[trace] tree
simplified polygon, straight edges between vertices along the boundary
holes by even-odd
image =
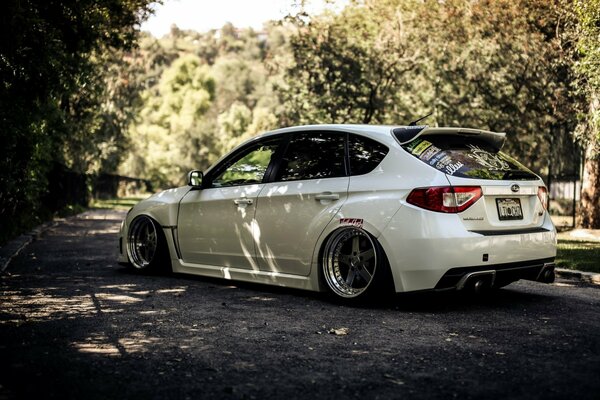
[[[577,45],[579,59],[575,66],[579,76],[577,83],[578,90],[586,97],[586,108],[577,133],[584,146],[585,152],[585,160],[582,181],[581,203],[579,209],[577,221],[578,225],[584,228],[600,229],[600,223],[600,0],[578,0],[575,5],[577,15],[579,19],[575,37],[578,38]]]
[[[286,122],[291,123],[381,123],[387,121],[394,114],[406,114],[408,109],[396,103],[396,95],[407,81],[407,73],[416,67],[418,53],[410,46],[413,42],[412,30],[407,28],[413,21],[413,7],[417,2],[406,1],[393,8],[386,2],[368,2],[364,4],[353,4],[347,7],[338,15],[328,13],[308,20],[301,14],[293,20],[298,33],[292,37],[290,46],[294,62],[285,74],[288,87],[284,102],[287,106]]]
[[[157,86],[144,92],[144,104],[138,121],[131,126],[129,133],[132,148],[121,170],[125,174],[151,179],[157,187],[172,186],[182,183],[184,174],[194,165],[205,168],[217,156],[213,153],[215,138],[211,132],[201,128],[202,118],[211,106],[215,91],[215,83],[208,66],[197,56],[189,54],[176,59],[171,66],[164,71]]]
[[[54,163],[77,162],[81,155],[70,139],[106,122],[101,121],[94,110],[103,103],[109,93],[101,88],[97,60],[116,50],[129,49],[134,45],[139,23],[150,13],[149,0],[84,0],[76,1],[40,0],[10,0],[3,3],[3,11],[0,17],[0,111],[0,170],[0,224],[1,240],[25,226],[38,222],[41,215],[47,213],[40,199],[47,189],[47,176]],[[99,142],[106,142],[108,138],[103,137]],[[81,95],[85,90],[89,95]]]

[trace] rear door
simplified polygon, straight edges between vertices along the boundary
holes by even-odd
[[[407,144],[403,145],[404,149],[423,162],[445,173],[451,186],[478,186],[482,187],[483,197],[472,206],[459,215],[468,230],[474,231],[531,230],[543,225],[545,209],[542,203],[545,188],[539,177],[519,162],[499,150],[487,140],[476,136],[456,135],[440,135],[422,136]]]
[[[287,148],[274,172],[273,182],[265,184],[258,197],[255,218],[255,236],[258,262],[261,270],[307,276],[310,271],[313,252],[317,239],[347,198],[349,179],[347,175],[345,161],[346,148],[345,143],[346,134],[341,132],[301,132],[292,134]]]

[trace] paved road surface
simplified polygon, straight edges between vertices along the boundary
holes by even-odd
[[[175,399],[218,398],[230,399],[359,398],[423,398],[600,399],[600,287],[564,281],[551,285],[520,281],[488,297],[432,294],[401,296],[387,304],[352,307],[339,305],[320,294],[185,276],[144,276],[131,273],[115,263],[116,251],[115,234],[123,214],[96,210],[61,223],[19,255],[0,279],[0,399],[26,398],[95,399],[116,398]],[[347,327],[347,335],[328,334],[328,330]]]

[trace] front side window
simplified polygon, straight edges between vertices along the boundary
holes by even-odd
[[[386,156],[389,151],[388,147],[374,140],[360,136],[351,134],[349,137],[349,151],[351,175],[360,175],[368,173],[374,170]]]
[[[252,147],[238,157],[231,160],[228,167],[215,178],[212,182],[212,187],[221,187],[261,183],[263,179],[272,157],[278,147],[278,142],[272,140],[272,142],[260,144]]]
[[[473,137],[468,137],[448,135],[426,135],[401,146],[408,152],[423,162],[449,175],[465,178],[470,178],[496,180],[537,180],[538,178],[535,174],[517,161],[506,154],[499,151],[486,141]]]
[[[345,145],[345,134],[341,133],[315,132],[317,133],[311,133],[297,134],[293,136],[283,157],[277,180],[283,181],[287,181],[341,177],[346,175],[344,163]]]

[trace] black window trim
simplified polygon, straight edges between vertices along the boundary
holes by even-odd
[[[352,174],[350,158],[350,139],[352,135],[359,138],[365,138],[373,141],[385,147],[388,151],[382,162],[389,154],[389,146],[371,137],[348,131],[326,130],[305,130],[281,133],[253,140],[249,142],[226,157],[208,171],[204,178],[202,189],[220,188],[213,186],[213,179],[218,176],[234,162],[241,154],[245,153],[250,148],[259,146],[272,141],[279,141],[278,146],[270,161],[260,184],[280,182],[295,182],[318,179],[332,179],[346,177],[366,175],[372,171],[362,174]],[[281,167],[283,157],[287,150],[294,136],[324,134],[338,134],[343,135],[344,145],[344,169],[345,175],[340,177],[314,178],[284,181],[276,180],[278,174]],[[232,187],[253,185],[258,183],[242,184],[224,187]]]

